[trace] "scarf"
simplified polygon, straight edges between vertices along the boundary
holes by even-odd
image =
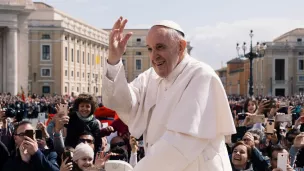
[[[93,120],[94,119],[94,115],[91,115],[87,117],[83,117],[79,112],[76,112],[77,115],[79,119],[83,121],[84,122],[89,122]]]

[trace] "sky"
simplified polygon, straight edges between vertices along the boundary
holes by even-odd
[[[156,22],[162,20],[172,20],[179,24],[185,32],[188,40],[193,48],[191,55],[195,58],[208,64],[216,70],[226,65],[226,62],[233,58],[237,57],[236,44],[237,42],[241,44],[245,41],[248,45],[250,41],[249,33],[252,28],[254,34],[253,43],[266,41],[268,42],[285,33],[296,28],[304,28],[304,12],[303,8],[304,4],[304,0],[257,0],[253,1],[243,0],[155,0],[151,1],[145,0],[40,0],[75,18],[83,21],[97,28],[111,28],[114,22],[121,16],[129,20],[126,28],[148,28]]]

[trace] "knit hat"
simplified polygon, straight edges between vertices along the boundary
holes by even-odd
[[[93,147],[91,147],[87,144],[81,143],[77,145],[73,154],[73,159],[72,159],[74,162],[84,157],[91,157],[93,160],[94,156],[94,152],[92,148]]]

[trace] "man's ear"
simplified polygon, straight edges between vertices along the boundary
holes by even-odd
[[[179,55],[183,55],[184,52],[187,46],[187,42],[184,40],[180,40],[180,46],[179,44],[180,48]]]

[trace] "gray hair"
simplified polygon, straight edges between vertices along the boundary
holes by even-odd
[[[259,129],[253,128],[251,130],[250,128],[247,132],[258,135],[260,138],[260,143],[264,142],[265,138],[265,136],[264,132]]]
[[[163,28],[166,29],[167,33],[168,33],[170,38],[172,38],[170,39],[177,42],[181,42],[179,41],[183,40],[187,42],[183,36],[182,33],[181,33],[178,31],[174,29],[166,27]],[[186,48],[184,50],[183,55],[186,55],[187,53],[187,45]]]

